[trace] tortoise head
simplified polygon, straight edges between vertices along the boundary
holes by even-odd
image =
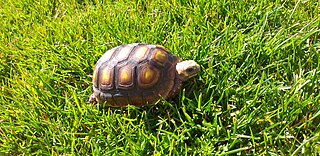
[[[191,60],[187,60],[185,61],[184,61],[177,63],[176,68],[178,74],[178,78],[183,81],[185,81],[190,78],[196,75],[200,72],[201,68],[200,69],[199,63],[198,65],[195,61]]]

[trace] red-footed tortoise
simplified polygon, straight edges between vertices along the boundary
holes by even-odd
[[[89,102],[94,103],[96,102],[105,104],[112,107],[124,107],[128,105],[142,106],[148,104],[153,104],[162,98],[168,99],[174,96],[179,89],[182,81],[184,81],[197,74],[200,70],[200,66],[193,60],[182,61],[177,57],[169,53],[164,47],[150,44],[139,44],[127,44],[116,47],[106,52],[97,62],[93,74],[93,89],[94,93],[90,96]]]

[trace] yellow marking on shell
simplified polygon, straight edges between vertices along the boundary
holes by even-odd
[[[151,82],[154,75],[155,75],[155,71],[154,71],[149,68],[148,67],[144,73],[143,78],[144,79],[146,83],[150,83]]]
[[[145,57],[148,50],[149,49],[145,46],[141,46],[143,47],[139,47],[135,52],[133,56],[134,57],[139,59],[139,61],[142,61]]]
[[[132,71],[130,67],[131,66],[126,66],[128,67],[124,67],[120,69],[119,74],[120,75],[119,79],[119,83],[122,85],[130,85],[132,82]]]
[[[127,46],[126,46],[122,48],[118,53],[116,57],[117,57],[118,61],[121,61],[127,58],[131,51],[131,48],[133,47]]]
[[[155,55],[154,53],[154,57],[155,61],[162,65],[164,65],[167,61],[167,53],[163,51],[159,50],[156,50]]]
[[[139,76],[139,83],[138,83],[140,87],[144,88],[148,88],[152,87],[158,82],[160,75],[160,71],[153,67],[148,64],[146,64],[140,67],[141,70]]]
[[[110,69],[106,68],[105,67],[102,71],[101,76],[101,84],[108,85],[110,85],[112,83],[112,79],[111,75],[110,71],[111,73]]]

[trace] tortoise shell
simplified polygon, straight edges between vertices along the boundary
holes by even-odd
[[[142,106],[148,104],[153,104],[162,98],[167,99],[173,96],[179,88],[181,84],[181,80],[177,78],[176,64],[181,61],[179,58],[169,53],[164,47],[150,44],[129,44],[116,47],[108,51],[97,61],[93,74],[93,88],[94,92],[91,98],[100,103],[104,103],[108,106],[115,107],[121,107],[129,105]]]

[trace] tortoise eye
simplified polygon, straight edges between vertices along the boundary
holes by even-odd
[[[189,73],[193,72],[195,69],[193,68],[188,68],[185,70]]]

